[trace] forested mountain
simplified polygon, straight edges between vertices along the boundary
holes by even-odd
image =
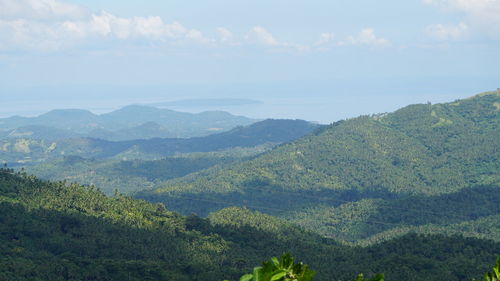
[[[500,178],[499,170],[500,162],[500,91],[485,93],[466,99],[444,104],[420,104],[408,106],[393,113],[359,117],[334,123],[296,141],[284,145],[253,159],[223,168],[215,167],[168,182],[159,188],[149,192],[142,192],[138,197],[157,202],[163,202],[175,210],[185,213],[195,212],[201,215],[232,205],[244,206],[287,218],[297,223],[326,235],[353,242],[383,239],[379,235],[386,233],[388,238],[417,228],[425,232],[441,232],[444,228],[467,232],[473,236],[483,237],[488,234],[494,235],[492,239],[499,240],[497,229],[500,200],[499,196]]]
[[[256,120],[240,116],[236,116],[220,111],[212,111],[195,114],[174,111],[147,106],[132,105],[109,113],[98,115],[86,110],[74,109],[54,110],[36,117],[26,117],[16,116],[0,119],[0,136],[4,137],[17,138],[22,131],[22,137],[33,139],[58,139],[67,138],[68,135],[72,137],[89,137],[115,141],[162,137],[169,137],[173,138],[203,136],[232,129],[237,126],[253,124]],[[47,137],[53,130],[59,130],[57,134]]]
[[[86,158],[102,159],[112,157],[131,159],[157,159],[181,153],[202,152],[218,151],[238,147],[253,147],[268,143],[277,144],[289,141],[308,134],[319,126],[302,120],[275,120],[269,119],[246,126],[239,126],[229,131],[212,135],[185,139],[181,138],[157,138],[146,140],[138,140],[114,142],[97,139],[86,138],[66,139],[58,141],[36,140],[23,138],[10,140],[8,139],[0,140],[0,162],[41,162],[66,156],[78,156]]]
[[[162,204],[153,204],[123,196],[107,197],[95,189],[74,184],[41,181],[34,177],[15,173],[11,170],[0,169],[0,280],[121,280],[234,280],[263,260],[282,252],[290,252],[318,272],[316,280],[320,281],[350,279],[361,271],[369,276],[384,271],[388,280],[450,280],[468,280],[487,271],[500,251],[500,243],[487,240],[460,237],[428,236],[411,234],[366,248],[345,246],[264,214],[237,208],[228,208],[210,215],[207,220],[194,216],[184,217],[167,210]]]
[[[114,159],[116,158],[99,160],[93,159],[88,159],[78,156],[68,156],[41,164],[22,167],[29,173],[44,179],[55,180],[65,180],[87,185],[95,185],[107,195],[111,195],[117,190],[122,193],[129,194],[142,190],[150,189],[164,181],[182,176],[217,165],[224,165],[244,160],[271,149],[273,145],[261,145],[256,147],[244,148],[236,148],[220,152],[194,153],[184,154],[168,157],[157,160],[144,160],[136,159],[132,160]]]
[[[115,131],[111,131],[103,129],[95,129],[90,132],[87,136],[93,138],[108,140],[113,141],[121,141],[141,139],[164,138],[168,138],[173,136],[173,133],[163,126],[162,126],[155,122],[150,121],[139,125],[138,126],[126,128]]]

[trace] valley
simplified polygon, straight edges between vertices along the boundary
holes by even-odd
[[[222,168],[216,166],[181,178],[169,180],[150,191],[139,192],[136,196],[154,202],[161,202],[186,215],[193,212],[203,216],[228,206],[243,206],[281,217],[328,236],[350,243],[381,240],[384,235],[391,239],[397,233],[402,234],[413,231],[424,233],[441,233],[443,228],[456,229],[450,233],[465,233],[474,237],[487,237],[498,240],[498,220],[489,220],[492,224],[466,231],[468,225],[476,225],[476,220],[499,214],[500,198],[497,193],[500,182],[498,170],[500,127],[499,110],[493,105],[500,100],[499,92],[490,92],[467,99],[444,104],[428,105],[412,105],[388,114],[361,117],[337,122],[319,129],[312,134],[278,147],[255,158]],[[469,204],[475,196],[483,197],[472,202],[481,202],[480,206]],[[480,212],[483,205],[485,213]]]
[[[500,0],[332,1],[317,0],[301,1],[196,1],[0,0],[0,281],[500,281],[500,4]]]
[[[500,181],[499,166],[500,114],[495,104],[500,102],[500,93],[493,91],[449,103],[411,105],[391,113],[362,116],[325,125],[298,120],[265,120],[229,129],[225,132],[190,138],[158,138],[116,141],[60,134],[57,139],[11,135],[2,139],[2,161],[20,165],[13,170],[5,168],[0,171],[0,190],[2,257],[0,262],[6,270],[0,272],[3,279],[30,280],[37,278],[91,280],[127,278],[131,280],[219,280],[237,277],[260,261],[278,253],[290,252],[317,270],[316,280],[349,279],[359,272],[371,276],[383,272],[388,280],[463,280],[479,276],[500,251]],[[63,265],[64,270],[41,262],[48,259],[54,265]]]

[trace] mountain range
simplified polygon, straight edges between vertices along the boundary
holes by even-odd
[[[65,113],[59,112],[41,118],[47,123],[33,124],[19,122],[15,131],[4,130],[5,137],[0,140],[0,161],[31,164],[18,172],[0,167],[0,280],[236,280],[261,261],[287,251],[317,271],[316,280],[351,280],[358,272],[371,276],[383,272],[388,280],[450,281],[469,280],[488,270],[500,251],[500,130],[500,89],[449,103],[411,105],[390,113],[361,116],[322,126],[300,120],[266,120],[208,136],[187,138],[160,138],[120,141],[68,136],[68,131],[76,130],[79,135],[103,117],[79,111],[55,128],[49,121],[64,118]],[[131,134],[136,126],[152,132],[163,130],[144,113],[127,127],[111,127],[101,130],[101,134]],[[132,120],[142,109],[118,112],[111,119]],[[30,132],[36,131],[43,139],[30,138]],[[64,139],[49,138],[59,133]],[[30,173],[43,175],[43,181]]]
[[[301,120],[277,120],[269,119],[246,126],[239,126],[229,131],[201,137],[185,138],[163,138],[143,139],[127,141],[109,141],[91,138],[75,138],[55,140],[21,138],[11,139],[0,139],[0,162],[34,164],[56,159],[66,156],[78,156],[89,159],[104,159],[112,157],[119,159],[157,159],[182,153],[219,151],[236,148],[254,147],[265,144],[276,144],[287,142],[312,132],[318,125]]]
[[[17,140],[10,146],[8,141],[4,142],[5,151],[0,151],[0,159],[12,159],[8,162],[22,161],[18,165],[25,161],[24,167],[27,171],[45,179],[60,180],[66,180],[82,184],[95,185],[107,194],[113,194],[114,190],[118,190],[123,193],[130,193],[153,187],[166,180],[186,175],[212,166],[237,162],[264,152],[279,144],[290,141],[310,133],[320,126],[301,120],[273,120],[269,119],[246,126],[237,127],[227,132],[201,137],[186,139],[157,139],[120,142],[112,142],[94,139],[70,139],[52,142],[32,140]],[[33,157],[28,159],[24,157]]]
[[[60,109],[51,111],[36,117],[26,117],[16,116],[0,119],[0,138],[16,138],[21,137],[34,139],[57,140],[72,137],[88,137],[116,141],[167,137],[176,138],[181,138],[199,136],[204,136],[218,132],[226,131],[237,126],[248,125],[257,121],[246,117],[232,115],[226,112],[218,111],[208,111],[195,114],[176,111],[141,105],[131,105],[112,112],[98,115],[86,110],[76,109]]]

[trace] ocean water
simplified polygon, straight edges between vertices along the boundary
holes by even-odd
[[[227,98],[250,99],[261,103],[237,105],[218,104],[214,101],[205,103],[195,102],[191,105],[185,102],[167,107],[172,110],[195,113],[205,111],[220,110],[257,119],[274,118],[302,119],[325,124],[362,115],[390,112],[410,104],[432,102],[432,103],[447,102],[471,96],[483,91],[496,89],[492,81],[468,83],[450,83],[455,81],[434,80],[428,81],[380,81],[369,81],[336,83],[330,82],[291,82],[244,84],[208,85],[141,86],[83,85],[18,88],[10,89],[0,89],[0,118],[14,115],[35,116],[54,109],[76,108],[89,110],[97,114],[109,112],[131,104],[140,104],[144,105],[190,99],[220,99]]]

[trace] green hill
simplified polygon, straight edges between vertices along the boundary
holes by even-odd
[[[247,209],[229,208],[210,215],[209,220],[194,216],[184,217],[170,211],[160,204],[153,204],[123,196],[107,197],[95,189],[61,182],[45,182],[31,176],[16,174],[11,170],[0,169],[0,280],[52,280],[208,280],[236,279],[261,261],[281,252],[290,252],[319,272],[315,281],[349,279],[359,272],[371,275],[377,272],[384,272],[389,280],[467,280],[487,270],[500,250],[500,243],[486,240],[459,237],[429,236],[411,234],[366,248],[344,246],[261,213],[252,212]]]
[[[25,170],[44,179],[57,180],[65,180],[82,184],[98,186],[105,194],[113,194],[114,190],[129,194],[139,190],[149,189],[164,181],[186,175],[212,166],[227,164],[249,158],[266,151],[280,143],[295,139],[313,131],[318,125],[300,120],[273,120],[269,119],[248,126],[236,127],[230,131],[203,137],[187,139],[163,139],[141,140],[122,142],[111,142],[93,139],[72,139],[50,142],[42,140],[28,140],[0,143],[0,162],[20,162]]]
[[[464,189],[458,192],[436,196],[411,196],[391,200],[377,199],[364,199],[354,202],[346,202],[336,207],[324,201],[317,205],[290,213],[284,216],[299,225],[323,235],[350,242],[357,241],[364,245],[368,241],[377,241],[392,238],[397,234],[412,232],[425,233],[460,234],[472,237],[478,237],[492,239],[500,242],[500,194],[498,187],[478,187]]]
[[[291,219],[304,225],[316,225],[310,229],[324,229],[323,233],[334,237],[343,232],[342,239],[354,241],[397,227],[433,224],[443,225],[476,219],[480,217],[498,214],[498,208],[485,209],[485,213],[475,214],[471,209],[483,203],[490,206],[498,206],[499,199],[496,191],[500,186],[499,162],[500,132],[500,92],[494,91],[450,103],[412,105],[392,113],[367,116],[336,122],[296,141],[283,145],[254,159],[222,168],[216,167],[168,182],[154,190],[141,193],[137,196],[155,202],[163,202],[173,209],[186,213],[194,212],[203,215],[230,205],[244,206]],[[359,226],[350,226],[344,229],[345,223],[331,224],[328,220],[333,207],[338,215],[338,219],[347,220],[353,216],[362,221]],[[474,193],[482,185],[488,190],[482,201],[469,201],[467,196]],[[458,219],[445,206],[456,208],[446,202],[453,202],[462,208]],[[373,226],[368,223],[379,219],[384,226]],[[419,212],[429,207],[433,214]],[[403,211],[407,206],[411,206],[411,211]],[[312,217],[317,219],[313,222],[308,222]]]
[[[90,159],[103,159],[113,157],[121,159],[158,159],[182,153],[203,152],[221,151],[236,148],[246,148],[269,144],[274,145],[293,140],[310,133],[319,126],[303,120],[277,120],[269,119],[246,126],[239,126],[229,131],[201,137],[186,138],[164,138],[142,139],[127,141],[108,141],[100,139],[84,138],[66,139],[57,141],[39,140],[24,138],[0,140],[0,162],[10,163],[14,162],[32,164],[60,158],[66,156],[78,156]]]
[[[78,156],[68,156],[36,165],[23,167],[28,173],[33,174],[43,179],[54,180],[65,180],[71,182],[75,182],[86,185],[95,185],[106,194],[111,195],[117,190],[122,193],[129,194],[139,191],[152,188],[163,181],[183,176],[209,167],[231,163],[245,159],[270,149],[267,145],[263,145],[258,147],[234,149],[222,152],[194,153],[178,155],[156,160],[125,160],[121,157],[100,160],[88,159]]]

